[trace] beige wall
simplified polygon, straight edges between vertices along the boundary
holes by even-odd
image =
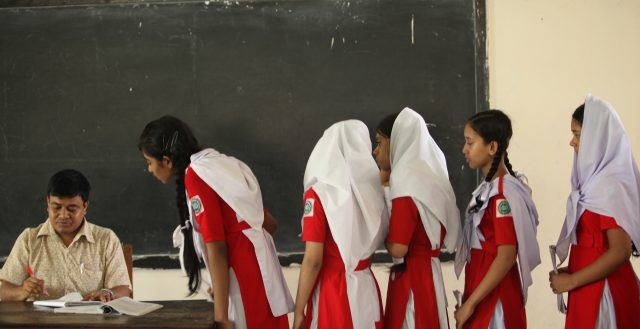
[[[589,0],[503,0],[497,1],[487,0],[490,106],[506,111],[513,120],[514,135],[509,151],[511,161],[515,169],[528,174],[540,215],[540,223],[538,236],[543,263],[535,272],[535,281],[527,308],[530,328],[562,328],[565,319],[555,310],[555,300],[548,287],[548,271],[551,266],[547,246],[555,241],[562,226],[571,170],[572,150],[568,145],[571,136],[569,126],[571,113],[589,92],[612,103],[622,118],[637,161],[640,151],[640,0],[603,1]],[[632,259],[636,272],[640,269],[640,260]]]

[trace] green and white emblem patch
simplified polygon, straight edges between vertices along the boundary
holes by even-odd
[[[201,201],[200,197],[197,195],[193,197],[192,197],[190,201],[191,202],[191,206],[195,214],[195,215],[199,215],[204,212],[204,208]]]
[[[507,217],[511,217],[511,209],[509,204],[506,199],[501,198],[503,199],[500,199],[496,200],[496,218]]]
[[[303,217],[313,217],[313,211],[315,200],[316,199],[307,199],[305,202],[304,210],[304,214]]]

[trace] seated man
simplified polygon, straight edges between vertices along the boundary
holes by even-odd
[[[70,292],[78,292],[83,295],[85,300],[98,300],[105,301],[129,295],[129,279],[124,257],[119,240],[113,231],[90,223],[84,218],[87,211],[90,186],[88,181],[79,171],[68,169],[56,173],[50,178],[47,193],[47,203],[48,219],[37,227],[25,229],[18,238],[0,273],[0,301],[23,301],[29,299],[57,299]]]

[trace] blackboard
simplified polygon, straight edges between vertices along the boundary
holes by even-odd
[[[180,117],[192,127],[201,143],[245,161],[252,168],[261,184],[265,204],[279,221],[279,230],[275,238],[279,251],[285,254],[304,250],[299,237],[303,194],[302,179],[307,158],[326,127],[340,120],[356,118],[365,122],[372,132],[383,116],[409,105],[435,126],[429,128],[448,158],[449,173],[462,210],[477,180],[476,173],[466,168],[461,151],[463,143],[462,129],[466,118],[488,105],[484,1],[459,0],[297,1],[99,1],[6,1],[0,11],[0,83],[0,257],[7,256],[18,234],[27,226],[35,226],[46,218],[45,191],[48,177],[62,168],[76,168],[86,175],[93,186],[88,218],[95,223],[113,228],[123,242],[132,243],[136,256],[172,254],[171,233],[177,224],[174,184],[163,186],[145,171],[146,166],[135,145],[145,123],[167,113]]]

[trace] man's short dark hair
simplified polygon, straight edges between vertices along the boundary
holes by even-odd
[[[76,196],[80,196],[84,202],[89,201],[90,184],[86,177],[78,171],[73,169],[65,169],[54,174],[49,181],[47,191],[47,196],[66,197],[72,198]]]

